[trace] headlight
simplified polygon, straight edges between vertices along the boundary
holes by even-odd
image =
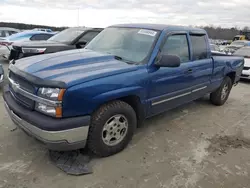
[[[61,104],[65,90],[66,89],[52,88],[40,88],[38,91],[37,95],[42,98],[45,99],[44,102],[37,102],[35,108],[36,110],[48,115],[55,117],[62,117],[62,104]]]
[[[58,99],[59,101],[62,100],[62,96],[64,92],[64,90],[63,89],[55,88],[40,88],[38,91],[38,96],[40,96],[40,97],[48,99],[57,101]]]
[[[42,53],[47,49],[45,48],[22,48],[22,52],[25,53]]]
[[[49,106],[45,104],[37,102],[36,105],[36,110],[48,115],[56,117],[62,117],[60,116],[63,115],[58,113],[57,115],[57,108],[59,109],[61,109],[61,107],[57,107]],[[60,111],[62,110],[58,110]]]

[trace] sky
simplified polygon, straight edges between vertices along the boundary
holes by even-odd
[[[14,22],[55,26],[76,26],[99,27],[105,27],[113,24],[128,23],[158,23],[176,25],[187,25],[200,26],[211,25],[225,27],[239,27],[250,26],[250,5],[249,0],[0,0],[0,22]]]

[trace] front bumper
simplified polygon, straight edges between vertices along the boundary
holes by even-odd
[[[0,74],[0,85],[4,80],[4,73],[2,74]]]
[[[11,49],[11,50],[8,56],[8,60],[14,60],[12,59],[17,60],[23,58],[32,56],[36,55],[40,55],[42,54],[32,53],[24,53],[21,51],[21,47],[14,47],[17,49]]]
[[[5,106],[8,113],[14,123],[23,130],[29,135],[35,138],[39,141],[46,145],[47,148],[54,150],[60,151],[80,149],[85,147],[87,140],[90,121],[90,116],[77,117],[73,118],[57,119],[49,117],[34,111],[29,110],[20,105],[14,100],[9,91],[4,91],[4,96]]]
[[[0,46],[0,56],[6,59],[8,59],[10,54],[10,50],[5,46]]]
[[[248,70],[243,70],[241,76],[242,79],[250,79],[250,69]]]
[[[0,66],[0,85],[4,80],[4,70],[1,64]]]

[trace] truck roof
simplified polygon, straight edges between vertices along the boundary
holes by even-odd
[[[201,33],[205,33],[207,32],[203,29],[190,27],[184,26],[171,25],[159,24],[148,24],[138,23],[140,24],[135,23],[133,24],[118,24],[110,26],[111,27],[121,27],[138,28],[147,29],[158,30],[162,31],[163,30],[178,30],[191,31],[195,31]]]

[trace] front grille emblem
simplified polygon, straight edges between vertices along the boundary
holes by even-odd
[[[17,92],[20,87],[20,85],[10,78],[9,79],[9,80],[13,90],[16,92]]]

